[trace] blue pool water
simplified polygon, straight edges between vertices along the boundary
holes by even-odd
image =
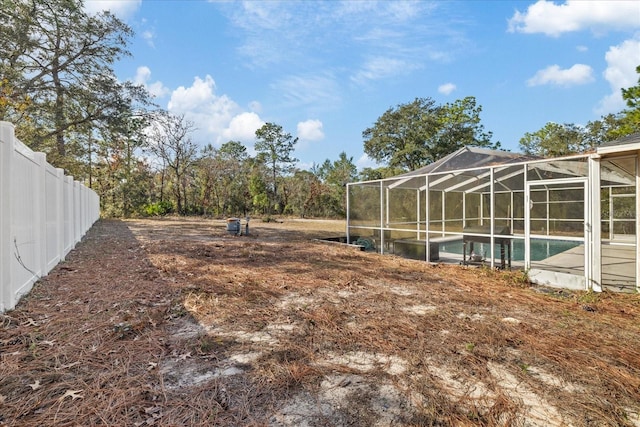
[[[531,261],[540,261],[573,248],[580,245],[580,242],[536,239],[531,239]],[[463,249],[463,243],[460,239],[459,241],[444,242],[439,244],[439,251],[462,255]],[[517,261],[524,261],[524,240],[518,239],[512,240],[512,260]],[[485,255],[488,259],[490,256],[490,245],[482,243],[474,243],[474,252]],[[496,258],[500,258],[500,245],[495,245],[494,254]]]

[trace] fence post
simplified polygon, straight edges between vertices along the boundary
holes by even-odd
[[[0,312],[7,310],[13,306],[13,294],[11,286],[11,214],[12,210],[5,208],[13,205],[10,200],[11,192],[11,162],[13,157],[14,137],[14,128],[12,124],[5,122],[0,122],[0,206],[5,207],[0,210]]]
[[[47,231],[46,192],[46,187],[45,183],[46,175],[46,154],[39,152],[34,152],[34,161],[37,165],[37,170],[35,178],[33,191],[35,195],[33,208],[35,212],[34,218],[36,223],[34,224],[35,248],[35,252],[37,259],[34,265],[37,276],[42,277],[48,273],[46,251],[47,253]]]
[[[65,259],[65,235],[64,231],[65,229],[64,202],[65,204],[64,195],[64,170],[60,168],[56,168],[56,185],[55,198],[57,202],[56,207],[57,211],[56,215],[57,221],[56,229],[58,241],[58,246],[57,251],[61,262]]]
[[[64,194],[63,198],[64,208],[64,220],[65,224],[64,239],[64,250],[63,255],[66,256],[74,245],[74,237],[73,218],[74,214],[73,209],[73,178],[70,176],[65,176],[63,181],[64,183],[64,188],[63,190]]]
[[[81,224],[80,189],[80,185],[79,181],[73,180],[73,195],[74,223],[74,237],[73,244],[74,248],[80,241],[82,236],[81,228]]]

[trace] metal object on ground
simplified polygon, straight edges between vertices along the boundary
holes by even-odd
[[[227,232],[230,234],[239,235],[241,234],[240,227],[240,219],[238,218],[228,218],[227,221]]]
[[[243,232],[241,224],[241,218],[227,218],[227,232],[230,234],[241,236]],[[245,219],[244,230],[244,235],[249,235],[249,221],[250,217],[246,216]]]

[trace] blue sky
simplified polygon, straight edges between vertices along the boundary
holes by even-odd
[[[87,10],[109,9],[131,26],[136,33],[129,47],[133,55],[114,65],[118,78],[143,84],[156,96],[155,103],[175,114],[183,114],[199,128],[191,137],[197,144],[218,146],[230,140],[240,140],[253,155],[254,131],[266,122],[275,122],[299,139],[294,155],[303,169],[327,160],[336,160],[343,150],[359,167],[376,166],[363,152],[362,132],[389,108],[426,96],[442,104],[473,95],[482,107],[481,122],[507,150],[517,151],[520,137],[543,127],[547,122],[583,124],[624,108],[619,89],[637,84],[636,66],[640,64],[640,1],[363,1],[245,1],[87,0]]]

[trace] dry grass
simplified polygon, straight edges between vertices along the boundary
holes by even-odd
[[[624,294],[590,294],[528,287],[520,273],[437,265],[356,251],[352,248],[315,242],[310,239],[343,233],[342,222],[286,220],[282,223],[251,222],[251,236],[227,236],[223,222],[197,219],[174,219],[148,221],[100,221],[71,255],[46,278],[14,310],[0,317],[0,425],[145,425],[400,426],[448,425],[517,426],[640,426],[640,296]]]

